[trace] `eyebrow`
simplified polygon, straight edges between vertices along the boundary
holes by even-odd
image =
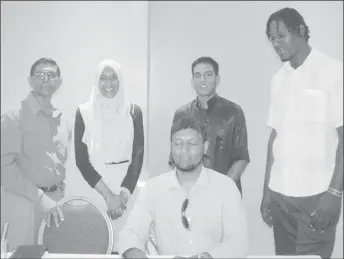
[[[204,72],[206,73],[210,72],[213,73],[215,72],[211,70],[210,70]],[[202,74],[199,72],[194,72],[194,74]]]
[[[101,76],[112,76],[117,78],[118,77],[117,74],[112,74],[114,73],[110,74],[103,74],[103,73],[99,76],[103,77]]]
[[[179,140],[192,141],[197,141],[197,138],[193,138],[195,137],[185,139],[184,137],[175,137],[175,140]]]

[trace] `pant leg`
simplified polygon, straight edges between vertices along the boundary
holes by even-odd
[[[35,203],[26,198],[22,196],[19,196],[4,190],[1,187],[1,229],[3,229],[5,222],[8,222],[8,232],[7,236],[8,244],[8,251],[13,252],[18,246],[25,245],[30,245],[34,244],[34,213]]]
[[[314,231],[310,228],[308,223],[310,218],[310,214],[314,211],[319,200],[323,194],[306,197],[290,197],[271,191],[272,202],[271,207],[273,221],[273,225],[276,255],[318,255],[324,258],[330,258],[333,250],[336,230],[336,224],[326,229],[324,233],[318,231]],[[338,213],[338,222],[340,215],[340,210]]]
[[[286,197],[276,192],[269,190],[271,199],[271,213],[273,225],[273,230],[275,245],[275,251],[276,255],[296,255],[297,225],[297,221],[294,217],[292,211],[291,205]]]
[[[297,207],[297,211],[295,214],[298,220],[298,229],[297,250],[297,254],[302,255],[318,255],[324,258],[331,258],[334,246],[336,234],[336,229],[340,216],[340,210],[338,211],[336,223],[332,225],[327,228],[323,233],[319,231],[314,231],[309,227],[309,223],[310,214],[314,211],[316,207],[318,202],[324,194],[323,193],[316,195],[307,197],[297,198],[293,198],[296,200],[295,205]]]

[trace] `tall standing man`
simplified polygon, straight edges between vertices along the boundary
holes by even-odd
[[[315,254],[325,258],[330,258],[334,247],[336,228],[340,216],[342,199],[343,183],[343,63],[336,60],[322,53],[308,43],[309,38],[309,29],[299,12],[291,8],[284,8],[272,14],[267,21],[266,33],[274,48],[284,65],[273,77],[271,88],[271,101],[268,124],[271,129],[271,133],[269,141],[263,199],[261,205],[262,217],[269,226],[273,226],[276,255],[292,255]]]
[[[22,102],[19,110],[1,115],[1,227],[5,222],[9,222],[8,236],[9,250],[12,251],[20,245],[29,245],[37,243],[37,234],[41,221],[46,217],[48,227],[53,222],[58,226],[63,218],[63,214],[56,204],[64,196],[65,163],[67,159],[67,147],[71,137],[70,132],[62,116],[61,111],[52,106],[51,99],[62,83],[59,66],[51,58],[41,58],[32,65],[28,80],[32,90]]]

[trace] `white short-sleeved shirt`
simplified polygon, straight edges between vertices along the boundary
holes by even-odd
[[[326,191],[329,186],[334,170],[338,136],[336,128],[343,125],[343,63],[332,58],[313,48],[302,65],[295,69],[291,67],[288,61],[275,75],[272,80],[271,91],[271,101],[269,111],[268,126],[275,129],[277,133],[273,146],[274,163],[272,167],[269,185],[270,189],[288,196],[299,197],[314,195]]]

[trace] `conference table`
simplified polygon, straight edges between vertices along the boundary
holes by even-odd
[[[88,259],[95,258],[102,258],[117,259],[121,259],[123,258],[119,255],[115,255],[93,254],[61,254],[47,253],[41,258],[90,258]],[[267,255],[269,256],[258,256],[250,255],[245,258],[268,259],[321,259],[321,256],[311,255],[288,256]],[[148,256],[148,258],[155,259],[167,259],[174,258],[174,256],[159,255],[156,255],[152,256]],[[7,258],[9,258],[9,256],[13,253],[7,253]]]

